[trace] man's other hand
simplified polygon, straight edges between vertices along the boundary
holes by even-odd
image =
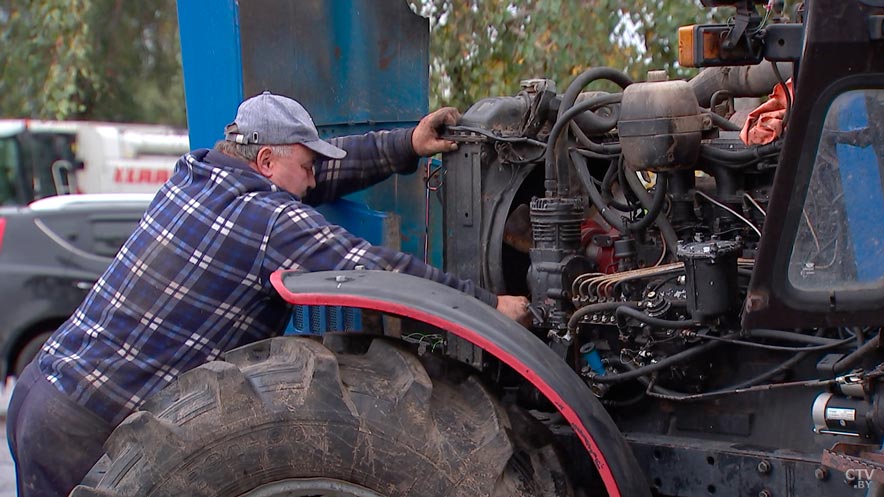
[[[530,317],[528,311],[529,302],[527,298],[521,296],[501,295],[498,298],[497,310],[508,317],[525,326],[530,325]]]
[[[459,111],[452,107],[443,107],[426,116],[419,122],[412,135],[412,145],[415,152],[420,156],[426,157],[431,156],[437,153],[446,152],[457,150],[457,144],[453,141],[440,139],[441,130],[446,126],[455,125],[460,117]]]

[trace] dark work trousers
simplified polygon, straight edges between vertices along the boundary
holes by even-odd
[[[25,369],[16,383],[7,412],[7,438],[15,465],[18,497],[65,497],[79,483],[95,463],[104,453],[103,444],[112,431],[112,426],[75,402],[48,382],[32,361]]]

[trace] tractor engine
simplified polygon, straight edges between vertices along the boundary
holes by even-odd
[[[736,425],[749,426],[759,417],[815,420],[817,433],[858,436],[879,444],[884,425],[870,401],[875,387],[866,385],[864,401],[840,393],[798,388],[794,399],[773,411],[765,398],[774,384],[798,378],[843,383],[848,364],[838,362],[849,349],[875,330],[854,328],[774,330],[741,330],[741,312],[763,230],[782,140],[746,146],[739,135],[747,113],[745,98],[766,96],[792,76],[788,65],[768,63],[754,66],[706,68],[690,81],[668,80],[660,73],[651,73],[647,81],[635,83],[623,73],[609,68],[594,68],[577,77],[562,94],[551,80],[526,80],[517,96],[484,99],[471,107],[447,132],[460,148],[444,156],[446,269],[473,280],[498,293],[530,296],[531,329],[577,371],[624,431],[685,436],[699,430],[716,439],[733,442],[735,429],[748,442],[767,442],[788,433],[790,442],[816,454],[831,442],[777,422],[763,428],[707,427],[702,420],[729,411]],[[827,402],[862,403],[862,428],[832,429],[837,422],[825,417]],[[817,242],[806,271],[837,273],[838,245]],[[806,214],[808,236],[829,228],[825,205]],[[586,87],[599,80],[622,89],[616,92],[586,91]],[[454,346],[453,356],[477,366],[483,361]],[[671,429],[659,427],[669,415]],[[818,197],[837,198],[837,192]],[[827,188],[824,181],[811,188]]]
[[[446,230],[455,235],[445,251],[449,269],[477,280],[495,292],[530,295],[534,331],[578,357],[585,376],[597,389],[609,384],[608,378],[700,346],[714,345],[739,327],[739,310],[760,237],[779,145],[747,146],[739,138],[740,125],[732,121],[735,95],[746,95],[746,88],[721,88],[709,93],[710,81],[720,77],[718,69],[709,69],[691,81],[670,81],[653,72],[647,82],[634,83],[624,74],[609,68],[590,69],[559,96],[551,80],[525,81],[519,95],[482,100],[470,108],[457,126],[449,128],[450,137],[460,142],[459,151],[446,155]],[[584,87],[600,79],[623,87],[622,92],[582,92]],[[697,384],[700,370],[679,380]],[[767,94],[777,82],[770,67]]]

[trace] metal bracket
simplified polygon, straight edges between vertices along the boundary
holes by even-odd
[[[821,459],[822,465],[832,468],[851,476],[858,477],[861,471],[862,478],[884,484],[884,456],[877,445],[841,443],[836,443],[831,449],[824,450]]]

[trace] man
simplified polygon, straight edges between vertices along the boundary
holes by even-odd
[[[457,121],[456,109],[440,109],[421,120],[418,127],[322,141],[307,111],[294,100],[266,92],[241,103],[234,122],[225,128],[225,138],[211,150],[197,150],[181,157],[171,178],[159,191],[132,235],[74,314],[54,334],[19,379],[8,410],[8,439],[16,465],[19,497],[66,496],[103,453],[102,444],[116,425],[183,372],[218,358],[226,350],[282,333],[291,309],[271,288],[270,273],[283,267],[307,271],[364,268],[398,271],[431,279],[470,293],[514,319],[525,318],[526,298],[495,295],[399,252],[371,245],[327,221],[310,205],[334,199],[376,183],[395,173],[414,173],[419,157],[456,149],[456,144],[439,138],[437,128]]]

